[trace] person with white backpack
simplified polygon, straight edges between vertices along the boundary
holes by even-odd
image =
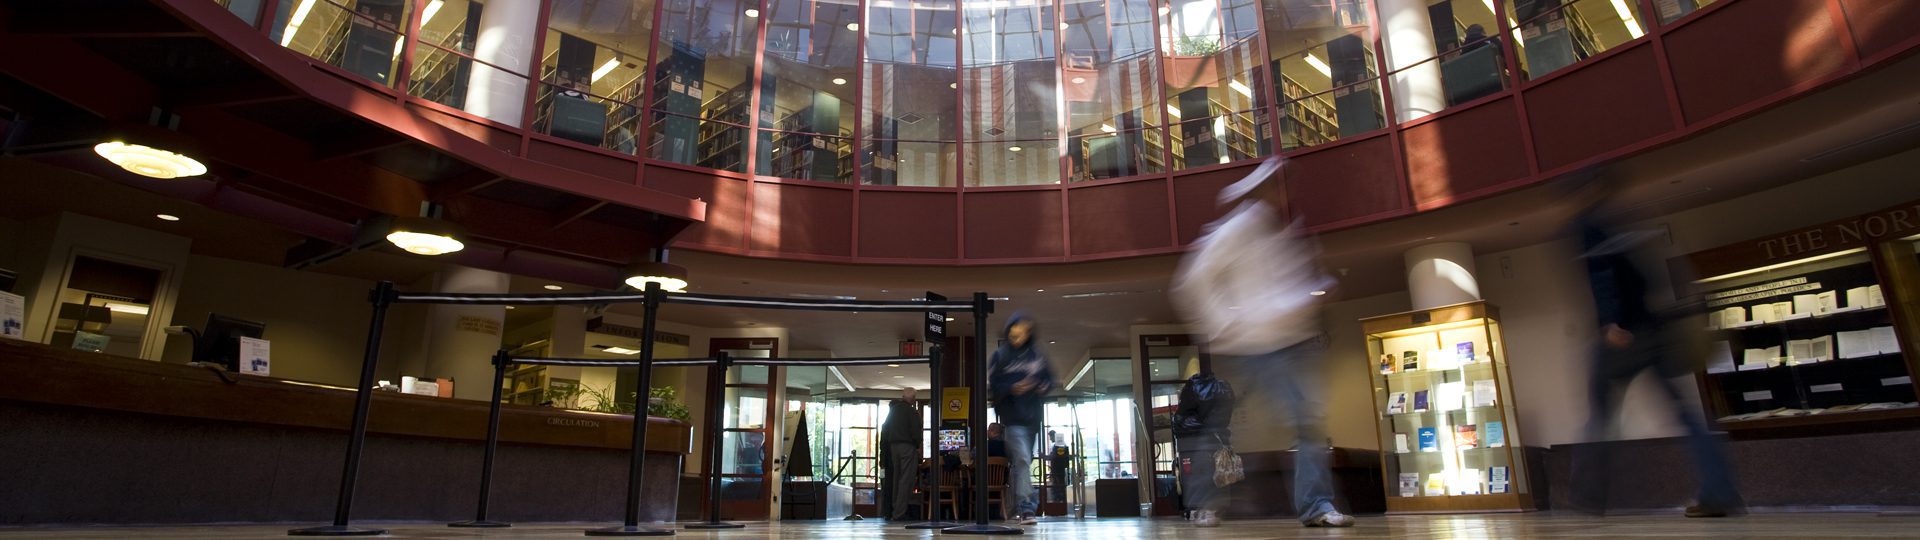
[[[1170,292],[1172,302],[1196,332],[1207,337],[1210,351],[1231,357],[1228,361],[1240,363],[1237,372],[1260,384],[1245,386],[1241,402],[1251,410],[1272,411],[1295,430],[1296,444],[1293,502],[1299,520],[1306,527],[1351,527],[1355,519],[1335,509],[1323,397],[1326,338],[1321,326],[1318,297],[1335,282],[1317,266],[1317,249],[1297,219],[1289,223],[1262,192],[1272,189],[1269,180],[1285,163],[1278,157],[1269,159],[1248,176],[1220,191],[1219,204],[1234,207],[1223,217],[1208,225],[1176,270]]]

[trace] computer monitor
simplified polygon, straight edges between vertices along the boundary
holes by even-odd
[[[942,451],[950,451],[965,448],[967,443],[966,430],[962,429],[941,429],[939,432],[939,449]]]
[[[239,337],[261,338],[264,336],[265,324],[231,317],[215,313],[210,315],[200,337],[196,343],[194,358],[196,362],[210,363],[223,366],[229,371],[238,371],[239,363]]]

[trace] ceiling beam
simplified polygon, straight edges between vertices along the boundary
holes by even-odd
[[[178,92],[170,96],[172,104],[178,109],[186,110],[204,107],[229,107],[264,104],[301,99],[305,96],[276,81],[264,78],[259,78],[236,84],[226,84],[211,86],[201,86]]]
[[[555,223],[547,230],[551,232],[557,231],[587,216],[608,204],[608,202],[589,198],[583,198],[555,212]]]

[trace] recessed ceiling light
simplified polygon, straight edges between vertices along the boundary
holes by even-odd
[[[563,286],[550,284],[543,286],[544,289],[552,291],[556,291],[563,290]]]
[[[1049,344],[1056,344],[1059,342],[1055,341],[1049,341]]]
[[[831,80],[832,84],[837,85],[843,85],[847,83],[846,79],[837,77]]]
[[[1328,293],[1324,290],[1316,290],[1309,293],[1312,296],[1322,296]]]
[[[1043,293],[1047,291],[1044,289],[1036,289],[1036,292],[1040,292]]]
[[[1019,146],[1016,145],[1014,146],[1009,147],[1009,150],[1013,152],[1019,152],[1023,150],[1023,148]]]
[[[890,368],[896,368],[900,367],[900,364],[887,364],[886,366]]]
[[[504,309],[509,310],[513,310],[517,308],[513,306],[508,305],[510,306],[504,306]]]
[[[179,221],[182,219],[174,215],[166,214],[157,214],[155,217],[161,220],[166,221]]]
[[[744,14],[750,18],[757,18],[760,14],[759,9],[749,9],[745,10]]]
[[[856,23],[848,23],[846,27],[851,31],[859,31],[860,27],[859,23],[855,22]]]
[[[608,353],[624,355],[637,355],[642,351],[615,346],[613,347],[606,347],[602,350]]]
[[[950,88],[955,89],[957,89],[957,83],[950,83]]]
[[[464,250],[464,243],[459,240],[459,229],[451,223],[438,219],[419,217],[398,217],[393,220],[391,232],[385,237],[390,243],[410,253],[428,256],[435,256]]]
[[[957,319],[953,317],[947,317],[946,320],[948,322],[953,322]]]
[[[1086,83],[1086,79],[1083,77],[1075,77],[1071,79],[1071,83],[1079,84]]]
[[[906,376],[900,375],[894,375],[893,378],[897,379],[901,379],[905,377]]]

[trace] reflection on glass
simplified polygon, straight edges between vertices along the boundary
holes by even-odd
[[[637,151],[641,104],[645,91],[644,68],[652,33],[654,3],[650,0],[599,2],[587,0],[556,0],[551,7],[548,31],[540,64],[541,82],[536,95],[535,131],[631,155]]]
[[[1154,7],[1150,0],[1089,0],[1062,2],[1061,39],[1062,86],[1067,107],[1068,152],[1072,181],[1083,181],[1164,172],[1166,151],[1160,130],[1163,112],[1159,104],[1160,64],[1153,41]]]
[[[1446,0],[1430,3],[1429,10],[1435,48],[1440,54],[1439,67],[1448,106],[1457,105],[1500,92],[1506,87],[1507,75],[1501,41],[1495,36],[1490,36],[1487,29],[1498,28],[1491,1]]]
[[[665,0],[653,72],[656,88],[652,106],[650,156],[657,159],[735,172],[745,172],[748,138],[745,128],[751,118],[751,68],[758,30],[758,1],[745,0]],[[748,17],[749,9],[757,16]]]
[[[761,388],[742,388],[728,387],[725,392],[725,401],[726,405],[724,419],[726,428],[757,429],[765,427],[767,391]]]
[[[865,63],[862,70],[863,100],[859,121],[864,134],[859,149],[862,182],[868,185],[956,186],[958,101],[954,95],[958,84],[958,39],[956,6],[951,1],[935,0],[923,2],[869,2],[867,6]]]
[[[1653,0],[1654,5],[1659,14],[1662,23],[1668,23],[1692,13],[1700,8],[1713,4],[1718,0]]]
[[[760,431],[728,431],[722,438],[723,443],[721,474],[735,474],[758,475],[766,473],[766,457],[769,451],[765,433]]]
[[[840,4],[807,0],[770,0],[761,77],[759,127],[778,131],[761,131],[756,171],[760,175],[838,182],[850,181],[852,173],[852,138],[856,72],[859,11],[854,3]]]
[[[1055,15],[1053,2],[1041,0],[962,0],[966,20],[962,90],[965,100],[965,125],[967,185],[992,186],[1060,183],[1061,177],[1058,120],[1060,98],[1059,69],[1055,59]]]
[[[1558,0],[1508,0],[1509,28],[1517,28],[1515,39],[1522,73],[1531,78],[1541,77],[1645,35],[1640,19],[1638,2],[1627,0],[1569,0],[1562,6]],[[1686,0],[1666,0],[1672,3]]]
[[[404,28],[408,27],[408,2],[404,0],[284,0],[279,3],[274,24],[268,36],[283,46],[383,85],[389,85],[404,41]]]
[[[737,365],[729,368],[726,384],[768,384],[770,367],[763,365]],[[735,358],[767,358],[766,351],[725,351]],[[763,353],[759,355],[749,354],[754,352]]]
[[[1176,130],[1170,132],[1175,168],[1200,167],[1266,155],[1271,151],[1270,133],[1258,126],[1264,125],[1265,112],[1253,113],[1266,106],[1266,54],[1261,48],[1258,29],[1260,14],[1252,0],[1175,0],[1161,6],[1161,24],[1168,111]]]
[[[1320,0],[1268,0],[1267,25],[1271,69],[1279,74],[1275,88],[1280,102],[1282,150],[1309,147],[1380,129],[1386,125],[1375,54],[1369,36],[1371,25],[1365,4],[1360,0],[1338,0],[1333,10],[1315,9]]]

